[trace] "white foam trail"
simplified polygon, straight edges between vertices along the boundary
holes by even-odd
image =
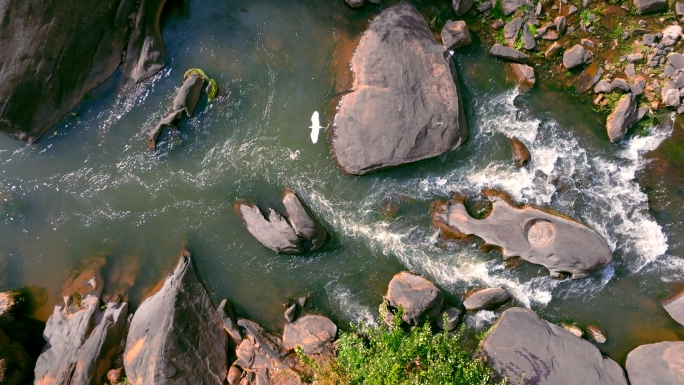
[[[468,314],[466,320],[466,327],[470,329],[482,330],[486,327],[492,325],[497,318],[499,314],[495,312],[487,310],[481,310],[473,314]]]
[[[352,293],[348,288],[337,286],[335,282],[331,282],[326,285],[326,290],[331,301],[336,307],[338,312],[344,315],[345,319],[351,320],[353,323],[358,324],[363,322],[367,325],[373,326],[377,325],[375,313],[369,308],[360,304]]]

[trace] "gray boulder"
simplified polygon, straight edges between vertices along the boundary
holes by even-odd
[[[684,290],[683,290],[675,294],[662,301],[663,307],[674,320],[683,325],[684,325]]]
[[[675,45],[680,39],[682,35],[682,27],[678,25],[671,25],[667,27],[662,31],[662,37],[661,42],[662,46],[666,48]]]
[[[616,92],[625,93],[630,92],[630,88],[628,84],[625,80],[620,78],[616,78],[611,81],[610,86],[611,92]]]
[[[500,306],[510,300],[510,296],[505,289],[498,287],[494,287],[476,291],[470,294],[464,299],[463,304],[467,311],[477,311],[483,309],[488,309]]]
[[[683,55],[679,53],[671,53],[667,58],[669,64],[672,65],[675,69],[680,70],[684,69],[684,55]]]
[[[675,10],[677,15],[680,16],[684,16],[684,4],[677,2],[675,5]]]
[[[441,313],[436,320],[436,324],[439,329],[449,331],[454,331],[458,325],[460,321],[462,313],[460,309],[454,307],[450,307],[441,312]],[[446,324],[443,322],[446,315]]]
[[[436,42],[425,19],[411,4],[402,1],[397,5],[387,8],[370,22],[352,56],[351,67],[354,74],[354,82],[350,88],[356,91],[343,95],[335,121],[335,128],[331,145],[337,163],[346,173],[359,175],[394,166],[433,157],[458,148],[467,137],[467,128],[454,65],[444,47]]]
[[[526,50],[534,50],[536,47],[536,43],[535,39],[530,30],[530,25],[529,23],[525,23],[523,27],[522,38],[523,43]]]
[[[613,258],[610,248],[603,238],[589,227],[550,210],[531,205],[516,206],[507,194],[494,190],[483,190],[485,197],[492,202],[491,212],[483,219],[474,219],[468,213],[464,204],[464,198],[456,198],[451,201],[437,201],[432,206],[432,224],[449,237],[465,239],[475,235],[484,240],[486,244],[499,247],[505,260],[517,256],[524,260],[547,267],[552,277],[559,277],[569,273],[573,279],[583,277],[610,264]]]
[[[523,53],[513,48],[504,46],[500,44],[496,44],[490,49],[489,53],[493,56],[523,64],[529,63],[529,57]]]
[[[610,81],[602,80],[595,84],[594,91],[596,93],[607,93],[611,91],[611,85]]]
[[[602,356],[601,352],[592,344],[555,325],[542,320],[532,310],[520,308],[512,308],[503,312],[490,333],[482,342],[482,351],[495,372],[501,377],[508,377],[511,384],[523,383],[541,385],[561,384],[566,385],[586,385],[590,384],[613,385],[627,385],[628,383],[621,367],[611,359]]]
[[[292,303],[286,310],[284,314],[285,319],[289,322],[293,322],[296,318],[297,312],[297,303]]]
[[[567,26],[567,22],[565,17],[563,16],[559,16],[554,19],[554,24],[559,35],[562,35],[565,31]]]
[[[112,359],[118,348],[122,337],[127,315],[128,307],[127,303],[119,303],[109,302],[103,313],[100,309],[99,298],[92,296],[87,296],[79,303],[69,306],[65,305],[55,306],[53,313],[48,320],[44,333],[44,337],[47,342],[46,347],[36,362],[35,371],[35,384],[46,385],[58,383],[87,385],[95,383],[99,384],[111,367]]]
[[[0,77],[0,98],[3,102],[0,108],[0,130],[15,138],[32,142],[38,139],[49,129],[56,124],[83,99],[86,94],[110,77],[120,65],[124,50],[130,58],[140,55],[144,47],[129,44],[127,49],[127,36],[129,32],[129,15],[135,15],[138,5],[135,0],[90,0],[67,2],[40,0],[25,0],[0,7],[0,13],[4,21],[0,27],[0,47],[3,53]],[[137,14],[150,7],[147,2],[143,2]]]
[[[203,286],[197,278],[189,252],[184,252],[176,268],[169,275],[158,292],[148,298],[140,305],[131,322],[124,355],[124,365],[127,376],[132,383],[149,385],[162,384],[169,385],[194,383],[223,385],[227,374],[227,334]]]
[[[669,107],[673,107],[675,108],[679,107],[680,103],[680,94],[678,89],[674,80],[668,80],[663,86],[661,90],[661,97],[663,104]]]
[[[526,4],[527,0],[496,0],[502,2],[502,8],[505,15],[507,16],[513,13],[519,8],[523,5]]]
[[[444,298],[443,293],[433,284],[423,277],[417,276],[407,272],[400,272],[393,277],[389,284],[386,297],[392,307],[396,308],[403,307],[404,310],[403,321],[411,325],[418,325],[425,321],[429,321],[435,318],[441,311]]]
[[[217,313],[220,319],[225,330],[238,345],[243,339],[241,332],[237,324],[237,321],[232,307],[230,303],[227,299],[224,299],[217,308]]]
[[[331,351],[333,341],[337,333],[337,327],[329,318],[319,315],[305,315],[294,322],[286,324],[284,328],[283,338],[283,342],[285,349],[293,349],[297,346],[300,346],[305,354],[320,354],[326,351]]]
[[[632,385],[679,385],[684,384],[684,342],[663,342],[639,346],[628,354],[625,367],[628,374],[629,380]]]
[[[606,128],[611,144],[623,138],[627,131],[637,120],[637,108],[636,97],[630,93],[623,96],[618,103],[613,113],[607,118]]]
[[[202,77],[197,74],[191,74],[184,82],[182,86],[177,93],[174,99],[171,111],[151,130],[146,134],[148,149],[154,150],[159,137],[165,127],[176,129],[176,123],[185,115],[191,118],[199,101],[204,81]]]
[[[472,43],[472,40],[466,22],[461,20],[457,21],[448,20],[441,32],[441,38],[444,46],[448,49],[457,49],[468,45]]]
[[[667,5],[667,0],[634,0],[634,4],[637,9],[640,13],[648,13],[658,11],[666,7]]]
[[[503,31],[503,35],[506,41],[509,46],[513,46],[518,37],[521,27],[522,29],[523,22],[522,18],[519,17],[514,19],[505,25]]]
[[[568,69],[574,68],[587,62],[591,57],[590,53],[582,46],[579,44],[577,44],[563,54],[563,65]]]
[[[243,202],[236,202],[236,210],[247,229],[258,241],[266,247],[277,253],[296,254],[302,253],[304,250],[299,237],[289,223],[279,214],[270,207],[266,218],[255,205],[249,205]]]
[[[555,42],[545,51],[544,55],[547,60],[553,58],[557,55],[560,50],[561,46],[559,43]]]
[[[453,0],[452,2],[453,8],[457,15],[457,16],[461,16],[468,12],[472,7],[473,5],[473,0]]]
[[[294,192],[290,190],[286,190],[282,201],[286,209],[291,227],[297,235],[311,243],[309,248],[313,251],[319,249],[326,243],[327,237],[327,233],[319,223],[315,221],[309,212],[302,204]]]

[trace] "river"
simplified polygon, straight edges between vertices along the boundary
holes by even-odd
[[[319,110],[324,127],[333,115],[336,74],[333,60],[336,42],[351,40],[381,8],[368,5],[354,12],[340,0],[188,0],[170,2],[163,16],[163,37],[167,48],[166,69],[134,88],[125,88],[120,72],[91,93],[65,120],[32,146],[0,135],[0,196],[6,200],[0,221],[0,291],[31,284],[42,295],[34,316],[46,319],[70,270],[87,258],[104,255],[111,271],[123,266],[131,273],[129,299],[134,307],[173,266],[184,243],[194,251],[196,268],[215,301],[228,297],[235,303],[238,312],[278,331],[284,323],[282,303],[297,294],[313,292],[314,309],[327,313],[343,327],[350,322],[373,322],[390,278],[404,268],[431,279],[457,303],[466,290],[493,285],[504,286],[514,295],[516,305],[530,307],[551,321],[573,320],[582,325],[596,323],[604,328],[609,342],[598,347],[621,364],[630,350],[643,343],[684,339],[684,332],[658,305],[674,283],[684,281],[684,259],[670,250],[684,242],[684,224],[671,217],[655,219],[635,175],[646,164],[642,156],[672,134],[669,124],[651,128],[646,136],[631,136],[612,146],[606,137],[603,117],[564,92],[537,87],[523,94],[504,78],[504,64],[487,55],[487,48],[478,41],[454,54],[468,122],[469,139],[459,150],[434,158],[361,177],[345,176],[332,160],[326,139],[313,144],[309,138],[312,113]],[[430,225],[429,204],[456,191],[476,200],[482,188],[497,188],[509,193],[516,202],[548,206],[596,229],[614,250],[615,262],[604,270],[581,280],[550,279],[545,268],[528,264],[509,270],[496,252],[485,253],[476,246],[442,241]],[[285,187],[295,190],[330,232],[331,238],[323,250],[298,256],[275,255],[250,236],[233,210],[233,203],[240,198],[274,206]],[[179,136],[163,134],[156,154],[148,152],[143,134],[165,114],[188,68],[201,68],[219,83],[222,94],[209,105],[204,97],[193,118],[182,121]],[[533,159],[526,169],[514,168],[507,136],[518,136],[529,148]],[[485,328],[497,314],[483,311],[467,317],[469,329]],[[432,8],[419,4],[419,9],[428,14]]]

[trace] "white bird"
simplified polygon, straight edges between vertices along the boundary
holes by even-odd
[[[311,139],[314,144],[317,144],[320,129],[325,128],[325,127],[320,126],[320,122],[319,115],[318,111],[315,111],[312,116],[311,119],[312,126],[308,128],[311,128]]]

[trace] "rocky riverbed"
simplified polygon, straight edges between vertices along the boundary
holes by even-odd
[[[681,53],[683,4],[661,2],[400,1],[256,2],[143,1],[77,2],[57,12],[54,4],[33,0],[25,4],[6,6],[0,41],[6,49],[0,129],[32,145],[0,141],[0,291],[0,329],[0,384],[36,383],[141,384],[280,384],[323,383],[310,369],[334,364],[350,324],[383,325],[409,331],[428,325],[433,334],[464,335],[468,358],[492,368],[494,379],[518,383],[681,384],[684,318],[681,209],[684,58]],[[414,357],[399,364],[407,375],[429,371]],[[313,129],[328,138],[317,144]],[[189,245],[179,257],[178,243]]]

